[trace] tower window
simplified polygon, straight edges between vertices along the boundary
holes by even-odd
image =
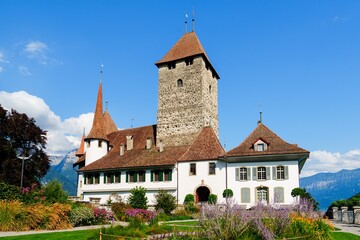
[[[209,94],[211,94],[212,88],[210,84],[209,87]]]
[[[177,87],[183,87],[183,80],[182,79],[178,79],[177,82]]]
[[[169,63],[168,64],[168,69],[175,69],[176,67],[176,63],[175,62],[171,62]]]
[[[193,57],[188,57],[190,58],[186,58],[185,61],[186,65],[189,66],[187,65],[192,65],[193,63]]]

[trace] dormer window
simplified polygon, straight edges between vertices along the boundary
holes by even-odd
[[[267,143],[266,143],[260,139],[254,144],[254,150],[257,151],[266,151],[268,146]]]
[[[182,79],[178,79],[177,82],[177,87],[183,87],[183,80]]]

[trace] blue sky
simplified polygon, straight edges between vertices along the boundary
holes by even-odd
[[[77,145],[84,125],[89,132],[99,80],[99,66],[103,64],[103,87],[104,101],[109,101],[109,111],[118,127],[142,126],[156,123],[157,102],[157,69],[154,63],[163,57],[184,32],[184,18],[195,10],[195,30],[213,65],[219,74],[219,105],[220,139],[228,151],[242,142],[256,126],[260,109],[263,113],[263,123],[288,142],[295,143],[312,152],[304,170],[303,177],[324,171],[332,172],[345,168],[350,169],[360,166],[360,93],[360,1],[190,1],[35,1],[1,0],[0,7],[0,104],[7,108],[14,108],[35,118],[41,127],[49,131],[49,154],[62,153]]]

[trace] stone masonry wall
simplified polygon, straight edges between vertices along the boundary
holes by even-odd
[[[193,59],[193,65],[186,65],[184,60],[176,62],[176,67],[172,69],[168,69],[167,63],[159,67],[158,104],[157,127],[157,143],[160,139],[167,145],[183,145],[191,143],[196,135],[200,132],[203,127],[210,125],[218,136],[218,91],[217,80],[210,68],[207,69],[203,56],[199,56]],[[180,78],[183,82],[183,86],[179,88],[177,82]]]

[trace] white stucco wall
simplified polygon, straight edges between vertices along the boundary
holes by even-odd
[[[281,161],[277,162],[259,162],[237,163],[228,163],[228,184],[229,188],[233,190],[234,198],[237,202],[237,203],[242,205],[241,200],[241,188],[246,187],[250,188],[250,204],[244,204],[248,208],[255,205],[257,203],[256,194],[256,188],[262,186],[269,188],[269,202],[270,204],[274,203],[274,187],[284,187],[284,203],[280,203],[285,205],[289,204],[293,204],[294,199],[291,195],[291,190],[299,186],[298,161]],[[258,166],[270,167],[270,180],[252,180],[252,168],[251,171],[251,180],[245,181],[236,181],[236,176],[235,169],[241,167],[260,167]],[[272,166],[288,166],[288,180],[273,180]]]
[[[198,187],[203,186],[207,187],[210,191],[210,194],[214,194],[218,196],[218,202],[222,202],[222,193],[225,188],[225,163],[221,161],[212,161],[207,161],[181,162],[178,164],[179,174],[179,194],[178,192],[179,200],[179,204],[182,204],[187,194],[191,194],[196,195],[196,191]],[[216,164],[215,175],[209,175],[209,162],[215,162]],[[190,163],[196,163],[196,175],[190,175]]]
[[[94,139],[91,140],[88,141],[90,141],[90,145],[88,145],[87,141],[85,144],[85,152],[86,156],[85,161],[85,166],[99,159],[104,156],[108,153],[108,145],[106,141],[102,141],[101,147],[98,146],[98,141],[100,140]]]

